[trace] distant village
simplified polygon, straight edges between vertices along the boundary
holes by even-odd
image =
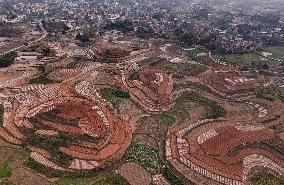
[[[123,4],[123,2],[118,0],[105,0],[95,2],[86,0],[75,1],[69,0],[61,0],[51,1],[47,0],[41,3],[27,3],[21,2],[14,4],[8,9],[3,6],[0,12],[0,22],[8,24],[15,24],[21,22],[26,22],[33,23],[39,19],[43,19],[50,27],[48,31],[52,33],[76,30],[79,32],[86,28],[92,28],[92,32],[98,35],[106,29],[116,29],[125,33],[129,33],[134,32],[140,37],[144,38],[149,37],[158,37],[178,40],[185,45],[190,45],[197,44],[206,46],[209,50],[216,50],[228,53],[237,53],[251,51],[261,51],[264,45],[275,44],[279,45],[284,44],[284,28],[283,17],[266,17],[277,10],[271,10],[254,14],[247,9],[237,5],[231,5],[234,11],[230,11],[228,6],[223,9],[209,9],[205,4],[192,3],[185,8],[181,7],[176,1],[153,1],[145,3],[141,0]],[[181,11],[177,14],[177,10]]]

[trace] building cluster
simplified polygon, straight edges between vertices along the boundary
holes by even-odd
[[[119,0],[107,0],[93,1],[83,0],[79,1],[65,0],[59,0],[55,1],[47,0],[40,3],[22,3],[14,4],[10,10],[3,9],[0,13],[0,22],[14,23],[23,21],[32,22],[36,19],[41,18],[45,18],[47,22],[54,22],[64,24],[71,30],[89,27],[93,28],[94,34],[99,34],[112,24],[109,28],[121,30],[126,32],[135,31],[139,37],[155,36],[176,39],[183,35],[179,40],[188,44],[203,44],[212,49],[220,49],[224,51],[234,53],[248,51],[258,51],[262,49],[263,43],[262,38],[265,38],[265,42],[268,40],[275,40],[276,37],[283,38],[283,23],[276,26],[258,26],[256,22],[249,21],[248,25],[243,26],[245,21],[253,19],[254,15],[245,14],[244,10],[240,8],[237,12],[229,12],[211,9],[204,8],[204,4],[189,4],[186,10],[174,1],[167,1],[163,2],[157,1],[137,1],[122,4]],[[181,12],[177,15],[177,9]],[[226,22],[227,19],[231,21]]]

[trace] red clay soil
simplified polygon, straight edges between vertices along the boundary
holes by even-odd
[[[177,140],[177,136],[173,134],[169,134],[171,153],[173,158],[180,160],[182,156],[201,167],[221,176],[238,181],[242,181],[243,177],[243,173],[244,167],[242,163],[245,157],[253,154],[257,154],[265,156],[273,161],[277,164],[284,166],[284,162],[281,155],[264,149],[251,147],[247,148],[241,148],[233,154],[229,155],[229,152],[244,143],[262,142],[260,141],[271,139],[277,137],[273,130],[269,129],[258,130],[244,131],[238,131],[235,127],[231,126],[225,126],[225,123],[216,123],[210,127],[208,125],[202,126],[193,130],[189,133],[187,133],[188,137],[187,142],[188,146],[187,150],[182,148],[178,149],[177,145],[183,146],[183,144],[178,144]],[[211,129],[215,129],[213,130],[218,134],[211,137],[208,136],[207,140],[200,144],[197,142],[200,135]],[[185,153],[182,151],[184,150],[188,151]]]
[[[246,142],[250,142],[259,141],[272,138],[275,136],[272,130],[269,129],[250,132],[241,132],[237,131],[234,127],[225,127],[216,129],[217,134],[219,135],[210,139],[204,142],[201,146],[208,155],[226,155],[227,152],[233,148],[241,144]]]
[[[105,106],[98,103],[93,103],[73,98],[56,104],[54,110],[50,111],[49,114],[53,114],[53,120],[45,120],[43,116],[39,116],[44,112],[40,111],[35,117],[41,124],[52,127],[54,131],[79,135],[88,135],[96,138],[93,142],[88,140],[83,137],[74,143],[68,143],[67,141],[65,146],[59,146],[58,151],[75,159],[85,160],[86,164],[90,161],[97,161],[99,166],[103,167],[108,160],[119,159],[122,157],[125,151],[131,143],[132,135],[132,129],[127,120],[121,118],[111,114]],[[31,150],[44,155],[42,155],[51,158],[47,153],[40,149],[31,147]],[[55,120],[59,118],[67,121],[63,124]],[[49,110],[46,106],[43,110]]]
[[[258,83],[256,79],[245,82],[240,83],[231,83],[224,79],[229,79],[233,81],[237,80],[245,77],[240,76],[238,73],[232,72],[226,73],[228,72],[219,72],[217,73],[213,73],[211,77],[211,83],[212,87],[216,89],[218,91],[225,93],[230,93],[238,91],[252,89],[257,87],[258,85]]]
[[[39,122],[44,125],[49,126],[57,130],[57,131],[64,132],[68,133],[77,134],[83,135],[84,133],[84,131],[79,127],[67,125],[64,125],[49,121],[44,120],[39,118],[37,118],[38,122]]]
[[[64,132],[68,132],[76,134],[82,134],[80,135],[86,134],[83,129],[88,130],[88,134],[92,134],[97,136],[98,137],[102,135],[102,134],[106,132],[106,125],[105,125],[100,117],[92,108],[93,105],[91,103],[74,101],[67,101],[56,106],[56,110],[60,112],[54,116],[68,120],[80,119],[79,121],[79,125],[65,125],[44,120],[39,120],[42,124],[50,126],[60,131]]]
[[[95,160],[99,161],[104,160],[110,157],[115,154],[115,153],[121,149],[125,150],[125,146],[128,146],[128,142],[130,145],[131,138],[129,137],[129,133],[128,129],[125,128],[126,125],[122,124],[122,121],[118,122],[116,122],[112,129],[110,141],[102,148],[98,151],[93,149],[82,146],[78,146],[60,147],[59,150],[67,155],[77,158],[91,160]]]
[[[273,138],[274,134],[272,130],[263,130],[251,132],[241,132],[237,131],[234,127],[223,127],[216,129],[218,136],[212,138],[207,140],[203,144],[199,145],[197,153],[190,153],[188,156],[191,161],[195,161],[198,164],[205,167],[206,165],[206,169],[210,169],[223,176],[226,176],[233,179],[240,180],[242,179],[242,173],[243,169],[242,164],[239,164],[237,159],[236,161],[226,160],[228,158],[227,153],[233,148],[243,143],[256,141]],[[251,150],[253,154],[253,149],[251,149]],[[238,159],[242,161],[242,158]]]
[[[166,73],[160,69],[158,68],[147,68],[140,72],[138,81],[136,80],[132,81],[128,81],[129,89],[130,93],[134,100],[138,102],[143,108],[149,111],[155,111],[167,109],[169,105],[169,98],[173,88],[172,85],[172,81],[171,76]],[[158,79],[160,75],[161,79]]]

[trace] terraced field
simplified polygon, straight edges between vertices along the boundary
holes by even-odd
[[[241,72],[238,67],[232,66],[215,59],[205,53],[195,61],[188,60],[188,53],[179,54],[167,50],[168,46],[156,40],[140,49],[132,49],[137,39],[129,38],[128,42],[95,41],[93,45],[83,51],[87,56],[83,59],[74,57],[72,47],[65,46],[70,49],[65,56],[47,61],[40,58],[24,66],[18,61],[0,72],[0,148],[15,148],[25,151],[26,157],[17,160],[21,177],[31,173],[35,179],[44,179],[44,184],[75,185],[88,184],[121,184],[144,185],[153,184],[157,185],[216,184],[243,185],[250,182],[263,181],[258,179],[277,178],[281,179],[284,175],[283,150],[284,146],[283,127],[284,104],[280,100],[282,96],[278,88],[273,92],[261,88],[261,80],[258,76]],[[0,176],[7,184],[17,177],[17,169],[9,162],[0,164]],[[268,97],[270,92],[273,96],[273,100],[255,95],[256,88]],[[272,174],[264,177],[254,175],[264,171]],[[25,184],[31,183],[30,178]]]

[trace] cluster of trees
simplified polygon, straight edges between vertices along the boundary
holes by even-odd
[[[252,32],[257,30],[258,28],[255,26],[254,26],[247,24],[241,24],[237,26],[237,30],[239,34],[244,35],[244,36],[247,35],[251,34]]]
[[[97,37],[97,34],[100,34],[97,32],[97,28],[95,27],[89,27],[82,29],[80,33],[78,33],[75,37],[75,39],[79,41],[83,44],[90,42],[91,39]]]
[[[260,39],[261,40],[267,45],[275,46],[279,46],[284,45],[284,39],[282,36],[275,34],[277,35],[264,35],[259,38],[256,37],[258,36],[253,33],[255,32],[259,32],[265,25],[266,24],[254,26],[246,24],[241,24],[243,25],[238,25],[237,29],[238,33],[242,35],[245,40],[256,40]]]
[[[110,88],[103,88],[102,90],[101,88],[101,93],[103,97],[103,98],[112,103],[116,103],[118,100],[123,99],[129,99],[130,97],[129,93],[127,92],[122,91],[118,89]]]
[[[152,36],[156,33],[154,31],[151,27],[147,26],[143,26],[145,27],[138,27],[137,31],[136,32],[136,33],[138,37],[143,39],[148,38],[151,36]]]
[[[47,79],[48,71],[47,72],[44,66],[40,66],[36,68],[38,68],[38,69],[41,73],[41,75],[35,78],[31,79],[29,83],[32,84],[50,84],[59,82],[61,81],[55,81],[48,78]]]
[[[48,21],[42,20],[43,27],[49,32],[52,33],[65,33],[71,29],[66,25],[66,24],[62,22]]]
[[[13,27],[10,25],[4,23],[0,23],[0,37],[14,37],[18,36],[22,34],[22,31],[20,29]]]
[[[55,56],[55,51],[48,47],[43,47],[41,51],[42,55],[46,57],[51,57]]]
[[[196,9],[195,12],[194,18],[198,19],[196,20],[201,20],[209,18],[208,17],[209,12],[210,14],[210,10],[207,8],[202,8],[200,9]]]
[[[276,86],[270,86],[266,87],[261,87],[255,90],[255,93],[258,98],[266,99],[270,101],[280,100],[284,102],[284,94],[281,89]]]
[[[231,21],[232,23],[232,18],[228,16],[227,17],[225,16],[224,18],[220,19],[218,19],[214,22],[213,23],[214,27],[219,28],[217,29],[225,30],[229,28],[230,26]]]
[[[134,31],[134,27],[132,22],[128,20],[120,20],[113,22],[109,22],[107,23],[105,28],[108,30],[116,30],[120,31],[124,33],[128,33],[129,32]]]
[[[185,183],[173,173],[173,171],[166,167],[167,168],[164,168],[162,172],[163,176],[167,179],[168,182],[170,182],[170,184],[179,185],[185,185]],[[194,184],[190,182],[189,184],[192,185],[190,184]]]
[[[128,20],[118,20],[114,22],[111,21],[106,24],[105,29],[108,30],[115,30],[120,31],[124,33],[126,33],[133,32],[134,30],[137,36],[138,37],[143,39],[148,38],[154,35],[155,33],[153,29],[149,26],[145,25],[146,26],[139,26],[136,31],[134,29],[134,25],[132,21]],[[153,16],[156,18],[154,19],[160,19],[161,17],[161,15],[157,14]]]
[[[261,38],[267,46],[284,46],[284,37],[279,35],[272,35],[271,37],[269,36],[264,36]]]
[[[82,33],[84,34],[78,33],[76,36],[76,40],[80,41],[82,43],[86,43],[90,41],[90,37],[86,34]]]
[[[0,58],[0,68],[3,67],[7,67],[11,65],[11,63],[12,65],[14,61],[17,56],[17,53],[15,52],[11,52],[7,54]]]
[[[216,40],[218,36],[215,32],[213,32],[209,34],[203,34],[203,35],[198,37],[196,36],[195,35],[193,28],[183,29],[179,29],[178,27],[175,31],[175,35],[178,40],[184,45],[186,46],[190,46],[194,44],[202,45],[211,50],[215,50],[218,49],[216,42]]]
[[[271,14],[261,15],[257,14],[253,16],[252,19],[254,21],[266,26],[273,27],[275,27],[279,25],[280,16],[275,14]]]
[[[179,28],[176,28],[174,32],[175,35],[178,40],[182,43],[189,46],[194,44],[195,40],[194,42],[194,37],[193,32],[189,31],[186,31],[186,33],[183,29]]]

